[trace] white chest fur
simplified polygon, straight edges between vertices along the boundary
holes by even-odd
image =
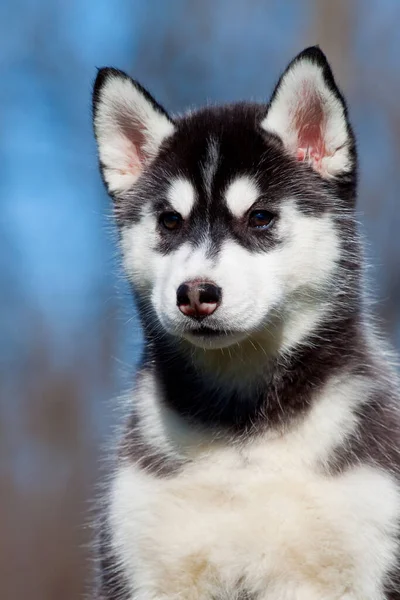
[[[301,426],[285,436],[260,440],[247,447],[218,447],[201,453],[178,474],[170,477],[158,477],[145,473],[133,464],[122,465],[116,475],[112,491],[110,516],[114,549],[136,591],[132,598],[136,600],[334,600],[384,600],[383,583],[395,560],[400,500],[397,484],[387,473],[371,467],[360,465],[339,476],[326,476],[321,466],[329,450],[355,426],[351,402],[356,403],[365,382],[342,383],[335,381]]]
[[[288,470],[283,473],[269,471],[261,464],[237,463],[233,456],[220,455],[188,469],[179,476],[169,479],[154,479],[129,466],[120,471],[115,481],[112,508],[112,523],[116,549],[139,592],[137,597],[141,599],[178,598],[190,599],[232,598],[238,590],[270,600],[302,600],[347,598],[367,600],[382,599],[381,583],[394,558],[393,536],[398,512],[398,493],[389,476],[371,468],[361,467],[338,478],[330,478],[304,471]]]

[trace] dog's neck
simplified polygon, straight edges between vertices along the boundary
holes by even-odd
[[[311,405],[316,392],[324,386],[329,378],[344,368],[357,371],[365,360],[361,339],[358,315],[352,315],[334,323],[322,323],[304,340],[289,352],[281,353],[272,342],[268,348],[250,338],[236,348],[217,350],[194,349],[166,337],[150,340],[145,361],[155,372],[164,392],[164,399],[168,406],[184,418],[195,423],[218,428],[225,427],[229,432],[244,433],[251,430],[269,427],[285,427],[294,419],[302,415]]]

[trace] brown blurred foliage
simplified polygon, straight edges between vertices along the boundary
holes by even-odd
[[[10,397],[4,398],[5,393],[10,394],[10,390],[0,389],[0,469],[0,596],[2,600],[70,600],[82,598],[91,587],[92,569],[91,545],[93,536],[92,525],[94,510],[95,484],[99,470],[98,451],[99,442],[94,432],[96,428],[89,400],[96,388],[111,395],[110,378],[113,349],[112,319],[108,316],[97,325],[101,333],[96,350],[89,348],[84,339],[76,340],[76,355],[71,365],[56,364],[52,349],[52,343],[43,326],[30,338],[31,351],[25,364],[19,366],[20,378],[13,392],[18,403],[13,419],[9,416]]]

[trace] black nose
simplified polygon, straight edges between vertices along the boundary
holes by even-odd
[[[222,294],[222,290],[212,282],[206,281],[195,281],[184,282],[179,287],[177,291],[177,305],[182,313],[186,316],[200,320],[212,314],[218,307],[221,301]]]

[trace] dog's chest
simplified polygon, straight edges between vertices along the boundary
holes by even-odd
[[[340,598],[355,580],[359,587],[367,584],[363,579],[378,582],[384,565],[377,565],[373,555],[379,547],[388,565],[392,559],[390,529],[397,514],[397,492],[390,478],[366,466],[340,477],[332,478],[306,465],[292,455],[268,453],[268,447],[258,447],[251,453],[240,453],[230,450],[215,453],[186,468],[178,475],[168,478],[155,478],[129,466],[121,470],[115,482],[112,509],[112,522],[117,550],[132,577],[135,587],[146,591],[142,598],[160,597],[173,598],[201,599],[243,596],[249,594],[262,598],[303,598],[299,590],[303,589],[307,600],[314,598]]]

